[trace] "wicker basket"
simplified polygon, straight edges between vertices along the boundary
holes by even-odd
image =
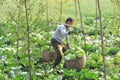
[[[42,61],[46,62],[50,62],[54,61],[56,57],[55,52],[45,51],[43,51],[42,54]]]
[[[86,55],[83,56],[83,57],[73,60],[65,60],[65,64],[67,68],[74,68],[78,70],[80,70],[84,68],[86,64]]]

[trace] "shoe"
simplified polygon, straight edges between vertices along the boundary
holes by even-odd
[[[57,74],[61,75],[65,73],[64,72],[63,70],[57,70]]]

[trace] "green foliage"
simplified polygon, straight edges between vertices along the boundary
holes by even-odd
[[[94,22],[94,18],[92,17],[86,17],[84,23],[85,25],[89,25],[89,26],[93,24]]]
[[[113,55],[117,54],[118,51],[117,48],[110,48],[109,52],[107,53]]]
[[[69,50],[65,52],[65,56],[66,54],[65,59],[68,60],[72,60],[83,57],[85,54],[85,53],[82,49],[78,47],[73,47],[75,48],[72,48]]]
[[[0,78],[1,80],[5,80],[5,74],[1,74],[0,72]]]
[[[33,70],[32,69],[33,74],[36,74],[33,77],[34,80],[37,79],[50,79],[48,80],[58,79],[62,80],[63,79],[71,80],[72,79],[89,80],[93,79],[94,80],[98,80],[98,78],[103,76],[102,68],[103,64],[102,57],[100,50],[100,43],[96,42],[101,38],[97,36],[99,35],[93,34],[88,38],[88,42],[89,40],[89,39],[93,41],[93,43],[87,43],[86,49],[87,47],[88,56],[86,68],[79,72],[78,72],[74,69],[69,69],[63,68],[63,61],[57,69],[61,69],[65,72],[61,75],[55,70],[51,70],[51,65],[46,64],[42,63],[41,62],[36,65],[34,65],[41,56],[41,51],[44,50],[53,50],[51,47],[50,42],[51,36],[52,38],[53,30],[55,27],[54,25],[53,29],[49,28],[46,29],[44,26],[42,27],[35,27],[31,33],[30,32],[31,44],[31,48],[32,54],[31,52],[32,58],[31,57],[32,62],[32,66]],[[2,64],[0,67],[5,72],[10,74],[8,75],[1,74],[1,80],[3,77],[3,80],[5,76],[8,76],[14,80],[21,79],[28,79],[27,73],[23,74],[25,73],[23,72],[28,70],[28,60],[27,55],[25,52],[26,49],[19,48],[19,54],[18,54],[21,59],[18,61],[17,62],[15,53],[16,54],[15,50],[14,45],[13,46],[15,40],[10,37],[8,37],[12,35],[6,35],[3,33],[5,36],[1,39],[3,42],[1,42],[1,46],[4,46],[1,50],[4,50],[4,54],[0,54],[4,56],[7,55],[6,59],[5,57],[5,62],[7,65],[7,67],[3,67],[5,66],[3,62],[1,62]],[[70,38],[70,43],[71,49],[67,51],[66,51],[65,55],[69,55],[72,54],[75,55],[71,58],[78,58],[84,55],[84,51],[79,47],[81,46],[84,50],[84,45],[82,45],[83,40],[82,35],[71,35]],[[119,48],[116,48],[112,49],[113,46],[111,45],[112,43],[110,44],[106,44],[105,47],[106,51],[104,52],[109,53],[105,55],[109,55],[113,53],[117,53],[118,50],[119,52]],[[113,60],[107,61],[107,66],[110,67],[108,66],[114,67],[114,65],[118,65],[116,66],[118,67],[120,61],[118,57],[115,57]],[[119,79],[118,75],[109,76],[113,73],[115,73],[117,72],[115,68],[113,71],[108,73],[108,79],[115,79],[115,80]],[[12,44],[8,47],[7,45],[5,49],[5,43],[4,43],[3,39],[6,40],[10,40]],[[22,42],[22,39],[20,39],[20,46],[18,47],[21,47],[26,42]],[[18,69],[12,69],[12,67],[22,67]],[[12,76],[11,71],[13,71],[15,75],[15,77]],[[111,40],[111,39],[111,35],[106,38]],[[24,65],[24,67],[18,64],[19,62]],[[12,25],[13,24],[9,24],[5,23],[8,25]],[[11,33],[15,32],[11,30]],[[116,32],[113,32],[113,34],[116,34]],[[91,26],[95,24],[93,23],[92,23]],[[15,36],[17,35],[13,34],[11,34]],[[42,22],[40,25],[43,25]],[[87,29],[86,32],[89,32]],[[117,51],[113,50],[116,49],[117,49]],[[113,39],[115,36],[112,37]],[[118,46],[116,45],[115,45],[116,47]],[[109,70],[111,69],[109,68],[108,68]],[[91,27],[94,28],[96,27]],[[110,30],[105,30],[108,31]],[[49,32],[44,32],[47,31]],[[36,72],[38,73],[33,73]],[[119,36],[118,34],[117,36]],[[35,30],[37,31],[34,31]],[[22,75],[19,75],[20,74]]]
[[[116,64],[120,64],[120,57],[118,56],[116,57],[115,57],[113,61],[115,65]]]
[[[80,78],[82,80],[99,80],[97,75],[93,72],[88,70],[89,69],[86,69],[81,71],[82,75]]]
[[[95,45],[89,44],[86,46],[87,51],[91,52],[95,52],[100,49],[100,47]]]
[[[118,6],[119,9],[120,7],[120,0],[111,0],[114,4]]]
[[[31,59],[32,71],[34,75],[33,78],[34,80],[36,79],[40,79],[47,80],[49,77],[49,80],[58,79],[65,79],[69,80],[73,79],[88,80],[94,79],[92,80],[98,80],[98,78],[102,78],[103,74],[103,62],[101,52],[100,41],[100,37],[97,30],[100,30],[96,27],[95,26],[94,28],[95,24],[94,20],[91,20],[94,18],[90,18],[90,22],[89,20],[85,20],[87,24],[85,25],[86,31],[85,29],[87,40],[87,47],[86,45],[88,55],[87,60],[86,68],[79,72],[78,72],[74,69],[69,69],[63,68],[64,62],[62,61],[60,65],[56,68],[58,69],[52,70],[51,67],[53,65],[49,65],[45,63],[41,63],[40,59],[42,50],[53,51],[53,48],[51,47],[51,43],[50,41],[56,27],[55,24],[49,23],[51,24],[50,27],[48,27],[46,28],[43,22],[45,21],[41,19],[40,23],[36,24],[36,27],[31,27],[30,37],[31,43]],[[13,80],[22,79],[28,79],[28,73],[25,72],[28,71],[28,58],[26,52],[26,32],[24,37],[23,33],[19,34],[19,49],[18,56],[20,57],[20,61],[16,60],[17,55],[16,54],[16,33],[15,35],[16,29],[10,29],[15,25],[10,21],[3,23],[3,26],[5,27],[5,29],[2,27],[1,30],[2,30],[1,34],[2,34],[0,41],[1,46],[0,51],[1,49],[0,56],[4,56],[4,60],[3,58],[1,58],[2,60],[0,63],[3,65],[0,65],[0,69],[3,70],[1,76],[1,80],[3,77],[3,80],[5,76],[10,76],[7,78],[12,78]],[[108,41],[105,45],[105,50],[106,56],[114,55],[119,51],[119,44],[118,46],[119,40],[119,36],[118,31],[114,31],[112,32],[111,28],[113,29],[117,30],[118,26],[118,24],[116,25],[117,21],[113,19],[111,24],[109,20],[108,18],[104,20],[105,30],[105,37]],[[64,56],[68,56],[69,60],[74,59],[81,57],[85,54],[83,50],[81,49],[84,49],[83,40],[83,36],[81,32],[81,28],[77,28],[80,29],[79,34],[75,35],[75,34],[70,36],[70,45],[71,49],[66,51]],[[119,56],[117,53],[117,56],[112,58],[109,59],[111,60],[107,60],[106,65],[108,68],[108,74],[107,72],[108,79],[115,79],[115,80],[119,79],[118,73],[117,73],[119,70],[118,68],[114,69],[114,66],[119,67]],[[58,73],[59,68],[63,70],[63,73]],[[6,41],[10,41],[10,45],[6,44]],[[11,74],[13,73],[10,72],[14,72],[15,76]],[[112,26],[111,25],[115,26],[116,27],[112,28]],[[114,70],[110,71],[112,67],[113,69]],[[9,73],[7,74],[3,75],[5,74],[3,73]],[[114,73],[116,73],[117,74],[115,76]],[[114,75],[112,77],[111,74],[113,74]],[[112,34],[110,33],[111,31],[112,33]],[[6,27],[5,26],[9,26],[7,27]],[[94,27],[90,27],[91,26],[92,26]],[[93,28],[93,32],[92,30]],[[91,33],[92,31],[92,35]]]
[[[33,80],[87,80],[96,80],[103,79],[103,61],[101,53],[101,52],[100,30],[98,25],[96,25],[96,19],[94,13],[95,14],[93,9],[91,3],[93,4],[93,1],[83,0],[82,3],[82,12],[83,16],[91,16],[89,17],[83,17],[84,21],[83,22],[84,31],[86,35],[87,62],[86,67],[80,71],[78,71],[75,69],[70,69],[64,68],[64,61],[63,61],[58,65],[56,69],[52,69],[52,64],[42,63],[41,58],[41,52],[44,50],[48,51],[52,51],[54,50],[51,45],[50,41],[53,33],[57,26],[59,18],[59,5],[60,1],[56,0],[48,0],[49,4],[49,23],[48,27],[46,23],[45,8],[45,0],[39,0],[35,1],[31,0],[27,0],[30,31],[30,42],[31,58],[32,74]],[[0,80],[26,80],[29,78],[28,74],[29,66],[27,50],[27,31],[25,19],[24,2],[24,0],[20,0],[21,1],[23,2],[19,3],[19,0],[15,0],[11,0],[11,1],[6,0],[5,3],[4,1],[0,1],[0,3],[4,3],[4,8],[5,6],[7,16],[5,17],[6,21],[1,20],[3,21],[0,24]],[[107,79],[110,80],[119,80],[120,78],[119,74],[120,70],[120,57],[119,53],[120,49],[120,33],[119,28],[120,16],[116,16],[115,12],[114,15],[110,17],[103,17],[102,19],[104,31],[104,37],[105,53],[106,57],[107,75]],[[76,17],[75,22],[75,24],[77,29],[77,33],[72,35],[70,35],[70,45],[71,49],[67,51],[66,51],[64,55],[67,56],[68,60],[74,59],[82,57],[85,53],[84,52],[85,48],[83,35],[82,32],[83,29],[80,26],[79,22]],[[63,16],[62,14],[63,19],[69,16],[73,17],[74,13],[74,9],[70,7],[74,5],[73,4],[72,1],[64,0],[63,1],[63,8],[64,6],[63,12]],[[108,6],[107,4],[102,6],[103,13],[103,15],[109,16],[107,15],[113,14],[111,9],[114,7],[110,5],[111,4],[108,0],[104,1],[105,0],[101,1],[102,4],[109,3],[110,6],[108,10],[108,8],[103,9],[104,7]],[[17,43],[18,45],[18,53],[17,50]],[[18,55],[19,57],[21,59],[18,59]],[[3,8],[3,7],[0,7],[0,9]],[[98,21],[100,19],[98,18],[97,18]],[[8,7],[6,6],[9,5]],[[18,39],[18,44],[17,42]]]

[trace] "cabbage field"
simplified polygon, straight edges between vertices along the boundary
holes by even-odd
[[[0,18],[1,16],[0,23],[0,80],[116,80],[120,80],[120,13],[120,0],[0,0]],[[51,45],[51,38],[54,32],[58,25],[64,23],[65,19],[71,16],[74,20],[74,25],[69,29],[72,30],[74,26],[77,29],[75,33],[69,36],[69,41],[70,49],[65,52],[62,56],[62,60],[60,64],[55,68],[51,67],[53,66],[52,62],[43,62],[42,57],[42,51],[55,51]],[[86,54],[86,64],[84,68],[78,71],[76,68],[68,68],[65,64],[65,60],[72,60],[80,58],[84,56]],[[98,4],[97,2],[100,2],[101,16],[100,15]],[[102,28],[103,36],[101,36],[101,26]],[[103,47],[101,41],[103,37]],[[100,24],[100,19],[102,23],[102,26]],[[104,50],[104,55],[103,53]],[[106,79],[105,78],[106,75]]]

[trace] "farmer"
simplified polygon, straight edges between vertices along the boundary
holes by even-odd
[[[73,19],[71,18],[67,18],[65,22],[65,24],[59,25],[55,31],[51,40],[51,43],[56,53],[56,57],[53,67],[54,69],[56,66],[57,65],[61,62],[62,57],[62,53],[63,53],[68,49],[70,48],[68,42],[69,44],[68,39],[68,35],[69,35],[75,32],[75,30],[69,31],[68,32],[68,28],[72,26],[73,22]],[[63,42],[63,40],[66,39],[66,46]]]

